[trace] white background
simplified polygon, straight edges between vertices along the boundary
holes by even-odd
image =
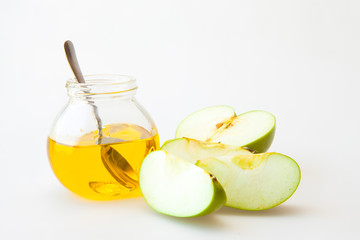
[[[35,0],[31,1],[0,1],[0,104],[1,108],[0,169],[1,190],[0,195],[0,239],[160,239],[358,239],[360,234],[358,222],[360,196],[359,177],[360,158],[358,153],[360,128],[359,88],[360,74],[360,2],[356,0],[304,0],[300,1],[278,0],[200,1],[80,1],[66,0],[58,1]],[[188,113],[206,106],[222,104],[231,105],[240,113],[255,109],[267,110],[277,116],[277,132],[271,151],[281,152],[294,158],[302,168],[302,180],[296,193],[285,203],[273,209],[260,212],[250,212],[225,208],[211,215],[190,219],[178,219],[161,215],[151,210],[141,198],[107,202],[88,201],[73,195],[60,184],[52,173],[46,154],[46,138],[56,114],[67,101],[65,82],[72,74],[64,57],[63,42],[68,39],[73,40],[84,73],[117,73],[133,75],[137,78],[139,87],[137,98],[151,114],[158,127],[162,142],[174,136],[176,126]]]

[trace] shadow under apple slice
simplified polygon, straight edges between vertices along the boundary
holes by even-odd
[[[223,215],[227,215],[253,217],[274,217],[291,216],[306,215],[310,212],[314,212],[310,209],[303,206],[286,205],[282,205],[270,209],[258,211],[252,211],[237,209],[229,207],[224,207],[217,211],[215,214]]]

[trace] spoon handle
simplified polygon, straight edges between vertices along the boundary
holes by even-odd
[[[79,63],[78,63],[75,51],[75,48],[73,44],[70,40],[66,40],[68,41],[65,41],[64,46],[65,51],[68,62],[74,74],[77,81],[77,82],[81,83],[85,83],[85,80],[83,75],[81,71]],[[97,144],[101,144],[102,138],[102,122],[98,112],[98,108],[97,107],[93,101],[88,100],[88,103],[92,106],[93,110],[93,113],[96,120],[98,131],[98,132],[99,138],[98,136]],[[88,90],[84,90],[85,94],[90,92]]]
[[[85,80],[81,71],[79,64],[77,60],[75,49],[73,44],[70,40],[66,40],[68,41],[65,41],[64,46],[67,58],[70,66],[76,78],[79,83],[85,83]]]

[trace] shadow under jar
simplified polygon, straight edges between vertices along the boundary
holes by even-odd
[[[98,200],[108,200],[141,196],[138,182],[140,166],[145,156],[150,152],[159,148],[159,136],[155,125],[149,115],[141,105],[136,101],[135,96],[137,88],[136,79],[123,75],[89,75],[85,77],[85,83],[79,83],[74,79],[69,79],[66,86],[68,91],[69,101],[57,118],[50,132],[48,140],[48,155],[51,166],[56,176],[63,185],[74,193],[86,198]]]

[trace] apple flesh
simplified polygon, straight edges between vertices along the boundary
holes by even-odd
[[[167,141],[161,146],[161,150],[163,150],[176,156],[180,157],[185,160],[191,163],[195,164],[198,160],[210,158],[215,157],[233,156],[240,155],[255,155],[252,151],[247,148],[224,144],[220,143],[204,142],[199,140],[187,138],[183,137],[184,138],[180,138],[172,139]]]
[[[226,206],[247,210],[262,210],[274,207],[285,201],[295,192],[300,181],[301,174],[298,164],[291,158],[278,153],[271,153],[253,154],[247,150],[242,148],[218,143],[207,143],[191,139],[182,138],[168,141],[163,144],[162,149],[177,156],[180,156],[189,162],[193,163],[215,175],[222,186],[225,190],[227,197]]]
[[[226,206],[247,210],[265,210],[276,206],[287,200],[296,190],[299,184],[301,175],[299,167],[295,161],[289,157],[278,153],[262,153],[264,154],[246,155],[240,155],[232,157],[214,158],[210,158],[199,161],[195,164],[214,174],[224,188],[227,196]]]
[[[276,118],[271,114],[264,111],[251,111],[237,116],[233,108],[226,106],[213,106],[202,109],[191,114],[180,123],[176,131],[175,138],[185,137],[195,139],[206,142],[211,142],[220,143],[237,146],[247,147],[252,150],[259,153],[265,152],[271,146],[275,133]]]
[[[161,149],[177,156],[191,163],[196,164],[197,160],[229,155],[248,155],[253,153],[248,150],[241,147],[234,146],[221,144],[217,143],[203,142],[198,140],[186,138],[179,138],[166,141],[161,148]]]
[[[226,196],[223,188],[213,175],[201,168],[182,159],[164,151],[161,150],[152,152],[145,158],[141,166],[139,181],[141,191],[145,200],[150,207],[159,212],[167,215],[179,217],[190,217],[206,215],[218,209],[224,205],[226,201]]]

